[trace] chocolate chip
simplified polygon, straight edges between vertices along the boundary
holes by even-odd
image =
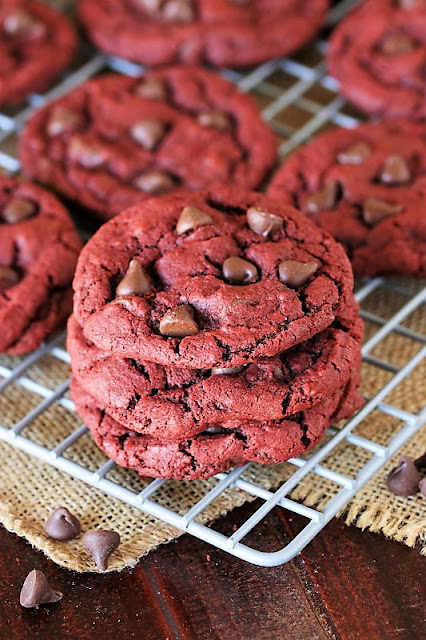
[[[299,261],[291,260],[287,260],[281,262],[278,268],[280,280],[290,288],[297,288],[305,285],[318,269],[318,265],[316,262],[312,261],[306,263]]]
[[[108,156],[105,148],[100,144],[95,142],[89,143],[79,137],[74,137],[70,143],[69,148],[69,156],[71,160],[77,162],[87,169],[96,168],[100,166],[107,160]]]
[[[150,13],[152,13],[159,12],[161,8],[164,3],[164,0],[137,0],[142,7],[144,9]]]
[[[426,496],[426,477],[419,482],[418,488],[422,495],[425,496]]]
[[[403,209],[402,205],[388,203],[373,197],[371,197],[364,202],[363,209],[363,215],[364,221],[368,224],[373,225],[382,220],[390,216],[400,213]]]
[[[137,95],[143,98],[153,100],[164,100],[167,96],[167,92],[165,82],[161,78],[153,77],[148,77],[141,82],[136,86],[135,91]]]
[[[80,115],[65,107],[58,106],[53,111],[48,123],[47,130],[48,135],[52,137],[65,133],[73,132],[81,126],[84,121]]]
[[[381,175],[381,181],[388,184],[404,184],[410,181],[411,177],[410,171],[405,159],[398,155],[392,155],[387,158],[384,165]]]
[[[85,534],[82,540],[82,543],[85,549],[91,553],[96,565],[101,571],[105,571],[108,567],[108,560],[110,556],[118,547],[120,543],[120,536],[116,531],[110,530],[101,530],[91,531]]]
[[[269,212],[253,207],[252,207],[247,210],[247,222],[251,230],[260,235],[267,236],[276,232],[282,231],[283,227],[283,219],[280,217]]]
[[[186,304],[177,307],[166,312],[160,322],[159,329],[161,334],[168,337],[184,337],[193,335],[198,333],[199,329],[195,321],[193,308],[190,305]]]
[[[245,368],[245,366],[237,366],[239,367],[221,368],[212,368],[211,371],[211,375],[233,375],[241,373]]]
[[[37,212],[37,204],[33,201],[27,198],[21,197],[15,197],[7,203],[2,212],[2,217],[5,222],[11,224],[18,223],[31,217]]]
[[[165,130],[165,125],[161,121],[155,120],[147,120],[138,122],[133,125],[130,132],[133,139],[140,144],[146,149],[151,151],[157,146],[164,134]]]
[[[233,256],[226,259],[223,264],[223,274],[225,279],[232,284],[249,284],[255,282],[258,277],[258,272],[256,266],[249,262],[237,256]]]
[[[402,456],[399,461],[398,466],[392,469],[388,476],[387,481],[388,488],[397,496],[409,496],[417,493],[419,484],[422,478],[412,458],[406,456]]]
[[[414,50],[415,46],[415,42],[409,36],[402,34],[396,34],[391,36],[390,36],[383,42],[382,47],[382,51],[387,55],[395,55],[408,53]]]
[[[80,533],[80,521],[65,507],[59,507],[50,515],[45,525],[45,531],[48,536],[53,539],[63,541],[67,541],[77,537]]]
[[[176,231],[178,235],[182,235],[188,231],[192,231],[198,228],[212,223],[213,221],[210,215],[197,207],[191,206],[186,206],[182,211],[176,226]]]
[[[338,193],[338,183],[334,181],[329,183],[322,189],[316,192],[307,199],[306,206],[309,212],[315,213],[331,209],[334,207],[337,201]]]
[[[38,38],[43,36],[46,32],[46,28],[44,24],[36,19],[28,12],[21,8],[16,8],[13,12],[9,13],[5,18],[3,22],[3,31],[10,36],[17,37],[23,36],[33,38]]]
[[[38,607],[39,605],[59,602],[63,596],[61,592],[52,590],[49,585],[46,577],[42,571],[34,569],[27,576],[22,586],[20,594],[20,603],[22,607],[29,608]]]
[[[203,127],[209,127],[214,128],[220,131],[226,131],[230,129],[230,120],[228,116],[223,112],[218,110],[210,110],[202,113],[198,115],[198,123]]]
[[[151,290],[151,283],[144,269],[138,260],[132,259],[129,264],[128,270],[116,289],[116,296],[143,295]]]
[[[363,142],[359,142],[354,144],[345,150],[338,154],[338,161],[343,164],[360,164],[366,160],[371,155],[371,151],[370,146]]]
[[[228,432],[220,425],[214,425],[204,430],[203,434],[208,435],[218,435],[223,434]]]
[[[18,273],[14,269],[4,266],[0,266],[0,292],[4,291],[12,287],[18,283],[20,278]]]
[[[405,10],[408,10],[416,7],[420,5],[423,0],[399,0],[399,7]]]
[[[171,177],[167,174],[161,171],[149,171],[139,176],[135,181],[135,186],[146,193],[157,195],[168,192],[173,189],[175,185]]]
[[[193,8],[191,0],[169,0],[162,9],[162,16],[166,21],[171,22],[188,23],[192,21],[195,17]]]

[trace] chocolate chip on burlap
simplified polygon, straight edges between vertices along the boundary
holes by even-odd
[[[108,561],[110,556],[118,547],[120,543],[120,536],[117,531],[109,530],[97,530],[87,532],[82,539],[82,543],[84,547],[92,556],[98,569],[105,571],[108,567]]]

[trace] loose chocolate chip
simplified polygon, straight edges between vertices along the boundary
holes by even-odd
[[[151,151],[157,146],[164,134],[165,130],[165,124],[158,120],[145,120],[134,124],[131,129],[131,134],[132,138],[146,149]]]
[[[19,281],[19,275],[14,269],[4,266],[0,266],[0,292],[4,291],[16,285]]]
[[[22,607],[29,608],[38,607],[39,605],[59,602],[63,596],[61,592],[52,590],[48,583],[47,579],[43,572],[38,570],[34,569],[27,576],[22,586],[20,594],[20,603]]]
[[[315,213],[331,209],[334,207],[337,201],[338,191],[338,183],[334,181],[329,183],[322,189],[318,191],[309,197],[306,204],[308,211]]]
[[[305,285],[318,269],[318,264],[313,261],[305,263],[300,261],[291,260],[287,260],[281,262],[278,268],[280,280],[290,288],[297,288]]]
[[[91,531],[85,534],[82,540],[82,543],[85,549],[91,553],[96,565],[101,571],[105,571],[108,567],[108,560],[110,556],[118,547],[120,543],[120,536],[116,531],[110,530],[101,530]]]
[[[366,160],[371,155],[371,151],[370,146],[363,142],[359,142],[354,144],[345,150],[338,154],[338,161],[343,164],[360,164]]]
[[[228,116],[223,112],[218,110],[211,110],[199,114],[198,119],[199,124],[203,127],[209,127],[214,128],[220,131],[226,131],[230,129],[230,120]]]
[[[44,24],[36,19],[28,12],[21,8],[16,8],[13,12],[9,13],[5,18],[3,22],[3,28],[4,32],[13,37],[19,37],[23,36],[33,38],[42,37],[46,32],[46,28]]]
[[[426,496],[426,477],[419,482],[418,488],[422,495],[425,496]]]
[[[96,168],[100,166],[106,161],[108,156],[105,148],[100,144],[95,142],[89,143],[79,137],[74,137],[70,143],[69,148],[69,156],[71,160],[77,162],[87,169]]]
[[[166,21],[171,22],[187,23],[191,22],[194,18],[194,11],[190,0],[169,0],[164,6],[162,10],[162,16]]]
[[[175,185],[171,177],[167,174],[161,171],[149,171],[139,176],[135,181],[135,186],[146,193],[157,195],[168,192],[173,189]]]
[[[388,184],[404,184],[410,181],[411,177],[410,171],[406,161],[400,155],[392,155],[387,158],[384,165],[381,175],[381,181]]]
[[[63,541],[67,541],[77,537],[80,533],[80,521],[65,507],[59,507],[50,515],[45,525],[45,531],[48,536],[53,539]]]
[[[387,481],[388,488],[397,496],[407,496],[414,495],[418,490],[418,485],[421,480],[421,476],[412,458],[403,455],[399,461],[398,466],[392,469],[388,476]]]
[[[282,231],[283,227],[283,219],[280,217],[269,212],[253,207],[252,207],[247,210],[247,222],[251,230],[260,235],[267,236],[276,232]]]
[[[237,256],[232,256],[225,260],[222,267],[224,277],[229,283],[238,285],[254,283],[258,277],[258,272],[256,266],[249,262]]]
[[[211,375],[233,375],[241,373],[245,368],[245,366],[237,366],[239,367],[221,368],[212,368],[211,371]]]
[[[138,84],[135,89],[136,94],[141,97],[146,99],[155,100],[164,100],[167,96],[167,92],[165,83],[162,79],[154,77],[148,77]]]
[[[210,215],[197,207],[191,206],[186,206],[182,211],[176,226],[176,231],[178,235],[182,235],[188,231],[192,231],[198,228],[212,223],[213,221]]]
[[[53,111],[47,126],[47,134],[52,137],[65,133],[73,132],[81,126],[83,122],[82,118],[80,115],[65,107],[58,106]]]
[[[166,312],[160,322],[159,329],[161,334],[168,337],[184,337],[193,335],[198,333],[199,329],[195,321],[193,308],[190,305],[186,304],[177,307]]]
[[[383,42],[382,47],[382,51],[387,55],[395,55],[408,53],[414,50],[415,46],[415,42],[409,36],[402,34],[396,34],[391,36],[390,36]]]
[[[2,217],[5,222],[11,224],[18,223],[31,217],[37,212],[37,206],[35,202],[27,198],[21,197],[15,197],[7,203],[2,212]]]
[[[116,296],[143,295],[151,290],[151,283],[144,269],[138,260],[132,259],[129,264],[128,270],[116,289]]]
[[[382,220],[390,216],[400,213],[403,209],[402,205],[388,203],[373,197],[371,197],[364,202],[363,209],[363,215],[364,221],[368,224],[373,225]]]

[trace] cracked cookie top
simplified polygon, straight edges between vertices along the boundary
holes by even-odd
[[[426,117],[426,0],[366,0],[354,9],[339,25],[330,39],[328,62],[330,73],[339,81],[341,92],[356,105],[368,113],[380,115],[403,116],[422,119]]]
[[[87,82],[60,99],[39,110],[26,125],[20,141],[20,156],[26,175],[42,182],[94,212],[102,219],[107,219],[147,197],[186,187],[191,189],[208,188],[216,184],[234,184],[247,189],[258,187],[276,160],[276,144],[274,134],[262,120],[255,103],[228,81],[198,67],[163,69],[138,78],[109,74]]]
[[[338,317],[353,316],[353,279],[351,267],[342,247],[293,208],[260,195],[231,188],[221,188],[211,192],[181,192],[145,201],[125,212],[102,227],[88,243],[81,254],[74,282],[74,313],[87,339],[102,349],[126,357],[189,368],[234,367],[277,354],[325,329]]]
[[[426,216],[424,212],[424,203],[426,196],[426,130],[424,125],[403,119],[390,119],[375,123],[364,124],[355,129],[338,129],[323,134],[291,155],[275,176],[268,190],[270,196],[295,205],[317,224],[329,232],[346,247],[356,275],[373,275],[385,273],[403,274],[426,278]]]
[[[329,6],[329,0],[92,0],[80,0],[78,7],[80,17],[89,35],[98,47],[108,53],[120,56],[148,66],[175,63],[211,63],[218,66],[243,66],[255,64],[286,55],[306,43],[319,30]]]
[[[60,72],[67,66],[75,50],[76,38],[73,30],[67,18],[53,10],[41,2],[24,0],[3,0],[0,4],[0,104],[16,104],[22,101],[29,93],[46,89]]]
[[[10,178],[0,177],[0,352],[14,354],[26,352],[38,346],[48,334],[62,322],[71,310],[71,283],[81,242],[67,213],[57,199],[40,187]]]

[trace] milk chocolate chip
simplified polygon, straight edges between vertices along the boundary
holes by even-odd
[[[82,125],[83,121],[80,115],[62,106],[58,106],[53,111],[47,126],[47,134],[52,137],[65,133],[73,132]]]
[[[178,235],[181,235],[188,231],[192,231],[198,228],[212,223],[213,221],[210,215],[197,207],[191,206],[186,206],[182,211],[176,226],[176,231]]]
[[[373,225],[385,218],[400,213],[403,209],[402,205],[388,203],[373,197],[371,197],[364,202],[363,209],[363,215],[364,221],[368,224]]]
[[[229,283],[239,285],[252,283],[256,281],[258,277],[258,272],[256,266],[249,262],[237,256],[233,256],[226,259],[223,264],[223,274],[225,278]]]
[[[322,189],[318,191],[309,197],[306,204],[308,211],[315,213],[331,209],[334,207],[337,201],[338,191],[338,183],[334,181],[328,184]]]
[[[159,329],[161,334],[168,337],[184,337],[193,335],[198,333],[199,329],[195,321],[193,308],[190,305],[186,304],[177,307],[166,312],[160,322]]]
[[[63,541],[68,541],[77,537],[80,533],[80,521],[65,507],[59,507],[50,515],[45,525],[45,531],[48,536],[53,539]]]
[[[313,261],[305,263],[300,261],[290,260],[282,261],[278,267],[280,280],[290,288],[297,288],[305,285],[318,269],[318,264]]]
[[[229,130],[230,126],[230,120],[228,116],[223,112],[219,110],[212,110],[199,114],[198,119],[199,124],[204,127],[209,127],[214,128],[220,131],[225,131]]]
[[[354,144],[347,149],[343,151],[338,154],[338,161],[343,164],[360,164],[366,160],[371,154],[370,146],[363,142],[359,142]]]
[[[43,572],[34,569],[27,576],[22,586],[20,594],[20,604],[25,608],[36,608],[43,604],[49,604],[59,602],[63,597],[61,592],[52,590],[48,583],[47,579]]]
[[[4,291],[10,288],[15,285],[19,282],[19,274],[14,269],[4,266],[0,266],[0,292]]]
[[[138,260],[132,259],[129,264],[128,270],[116,289],[116,296],[143,295],[151,290],[151,283],[144,269]]]
[[[387,158],[384,165],[381,175],[381,181],[388,184],[404,184],[410,181],[411,177],[409,168],[404,158],[398,155],[392,155]]]
[[[283,227],[283,219],[280,217],[269,212],[253,207],[252,207],[247,210],[247,222],[251,230],[260,235],[267,236],[276,232],[282,231]]]
[[[145,120],[134,124],[131,129],[131,134],[132,138],[146,149],[150,151],[154,149],[160,141],[164,134],[165,130],[165,124],[158,120]]]
[[[105,571],[108,567],[108,560],[111,554],[116,550],[120,543],[120,536],[116,531],[110,530],[98,530],[94,531],[91,531],[85,534],[82,540],[82,543],[85,549],[91,553],[96,565],[101,571]]]
[[[15,197],[7,203],[2,212],[2,217],[5,222],[11,224],[18,223],[31,217],[37,212],[37,206],[35,202],[25,197]]]
[[[168,192],[173,189],[175,185],[171,177],[167,174],[161,171],[149,171],[138,177],[135,181],[135,186],[146,193],[157,195]]]
[[[402,496],[407,496],[414,495],[418,490],[419,484],[422,478],[412,458],[403,455],[399,461],[398,466],[392,469],[387,478],[387,484],[389,488],[395,495]]]
[[[167,92],[165,84],[163,80],[159,78],[153,77],[148,77],[136,86],[135,91],[139,96],[146,99],[155,100],[163,100],[167,97]]]
[[[390,36],[386,38],[382,45],[382,51],[387,55],[396,55],[408,53],[414,50],[415,44],[413,40],[409,36],[402,34],[396,34]]]

